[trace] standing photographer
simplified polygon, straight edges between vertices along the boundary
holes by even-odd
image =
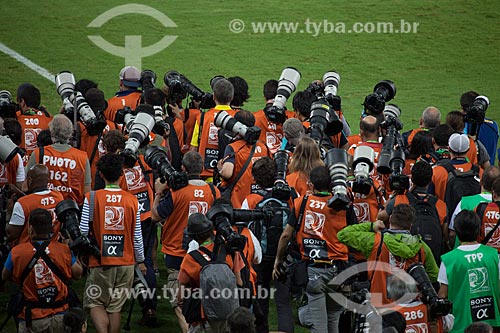
[[[390,228],[385,232],[380,232],[386,228],[384,222],[380,220],[348,226],[338,233],[338,239],[343,243],[361,252],[368,260],[368,276],[370,277],[371,285],[370,292],[379,298],[373,300],[374,306],[382,306],[391,302],[387,294],[387,281],[389,274],[385,270],[377,269],[377,262],[379,261],[395,267],[406,269],[412,264],[418,262],[422,262],[431,281],[436,281],[438,269],[431,250],[419,236],[414,236],[410,234],[411,226],[415,219],[415,212],[413,208],[406,204],[400,204],[395,206],[389,219]]]
[[[348,247],[341,243],[337,237],[337,233],[348,225],[357,223],[356,217],[351,204],[347,210],[336,211],[327,205],[328,201],[333,197],[330,191],[330,174],[326,167],[321,166],[315,168],[311,171],[310,180],[313,186],[313,194],[297,199],[295,203],[295,212],[291,215],[279,241],[276,259],[274,265],[273,278],[278,279],[288,243],[296,230],[296,241],[303,260],[307,262],[308,283],[306,289],[306,294],[308,301],[308,317],[312,323],[311,332],[339,332],[339,321],[343,308],[327,295],[333,291],[328,283],[347,266],[348,254]]]
[[[230,104],[234,95],[234,87],[227,79],[220,79],[215,82],[213,89],[213,96],[216,106],[208,111],[201,113],[197,119],[193,133],[191,143],[191,150],[195,150],[199,152],[203,159],[203,170],[200,176],[206,179],[212,177],[214,169],[217,165],[217,161],[219,152],[218,129],[214,123],[214,119],[218,111],[224,110],[234,117],[234,112],[231,108]]]
[[[51,212],[53,212],[57,204],[63,200],[63,196],[57,191],[53,190],[49,190],[47,186],[49,181],[49,169],[44,165],[40,164],[36,164],[28,171],[26,181],[29,194],[18,199],[14,206],[11,218],[6,229],[7,239],[14,244],[18,244],[30,242],[29,231],[26,224],[32,211],[38,208],[43,208]],[[53,213],[53,222],[52,238],[57,239],[60,228],[60,224]]]
[[[84,194],[90,191],[92,181],[89,161],[86,153],[78,149],[74,148],[69,144],[73,131],[73,125],[67,116],[60,114],[54,116],[53,120],[49,123],[49,127],[53,144],[48,146],[37,148],[33,151],[25,170],[29,170],[35,163],[43,164],[47,166],[49,170],[49,183],[48,188],[61,192],[64,198],[75,200],[80,207],[83,204]]]
[[[230,197],[234,207],[239,208],[246,197],[251,193],[252,185],[252,179],[251,172],[253,162],[264,156],[270,156],[270,152],[266,145],[259,141],[251,144],[238,135],[235,141],[227,146],[224,154],[225,158],[218,162],[217,167],[222,178],[224,180],[223,185],[228,189],[232,189]],[[235,119],[248,127],[254,126],[255,122],[255,117],[250,111],[241,110],[235,115]],[[244,165],[247,165],[246,170]]]
[[[178,283],[177,279],[182,261],[187,252],[187,246],[184,239],[184,230],[188,224],[188,217],[195,213],[206,214],[208,210],[212,205],[213,201],[220,196],[218,189],[211,185],[200,179],[200,175],[203,169],[203,160],[201,155],[197,152],[192,151],[186,153],[182,160],[182,170],[188,173],[188,185],[179,189],[166,191],[167,187],[167,183],[163,183],[158,178],[155,184],[155,198],[152,207],[152,217],[153,221],[159,221],[165,219],[162,230],[161,237],[162,246],[161,252],[165,254],[165,264],[167,268],[168,280],[167,285],[170,290],[174,290],[178,289]],[[180,326],[183,331],[187,331],[187,325],[175,298],[172,298],[171,304],[177,317]]]
[[[116,113],[118,110],[123,109],[126,105],[132,109],[134,109],[140,104],[142,93],[138,88],[142,85],[140,81],[141,73],[135,66],[126,66],[120,71],[119,78],[119,91],[113,97],[108,100],[108,105],[105,111],[104,115],[106,119],[114,122]]]
[[[61,243],[49,237],[52,232],[52,214],[45,209],[37,208],[31,214],[29,218],[29,233],[31,241],[14,247],[6,260],[2,275],[3,280],[12,280],[21,287],[26,306],[19,315],[19,332],[63,332],[63,313],[69,308],[68,301],[68,291],[67,280],[81,278],[82,268],[79,262],[72,254],[67,244]],[[38,258],[34,265],[30,264],[34,258]],[[30,266],[32,270],[27,270]]]
[[[134,265],[137,263],[142,273],[146,274],[146,267],[144,263],[144,250],[138,201],[135,196],[121,189],[118,184],[122,172],[123,158],[115,154],[106,154],[99,161],[97,167],[106,184],[105,189],[95,191],[95,197],[91,198],[90,193],[86,195],[81,217],[80,228],[83,235],[93,234],[101,253],[101,259],[90,256],[89,261],[90,272],[86,282],[85,291],[99,285],[101,293],[96,297],[90,297],[93,293],[86,292],[83,299],[84,307],[90,310],[90,316],[98,332],[118,332],[120,328],[121,310],[127,298],[127,294],[122,290],[117,297],[111,293],[117,289],[131,289],[134,276]],[[92,210],[94,216],[89,216]]]
[[[21,144],[18,146],[26,151],[23,161],[25,167],[31,154],[37,147],[37,141],[38,133],[43,130],[49,128],[49,123],[52,118],[48,112],[40,106],[41,98],[39,89],[29,83],[24,83],[18,87],[17,94],[17,100],[20,110],[17,114],[17,119],[21,125],[22,129]]]
[[[499,288],[499,262],[497,249],[476,242],[480,229],[481,221],[474,211],[463,211],[455,218],[455,230],[461,245],[457,248],[442,256],[442,260],[438,278],[441,285],[439,292],[440,297],[448,298],[452,302],[458,306],[453,306],[453,313],[455,317],[455,323],[451,332],[463,332],[465,328],[473,322],[483,321],[497,328],[500,326],[500,320],[499,303],[500,299]]]

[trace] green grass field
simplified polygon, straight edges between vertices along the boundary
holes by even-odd
[[[334,69],[341,74],[339,93],[342,97],[344,111],[353,128],[356,129],[363,99],[380,79],[391,79],[396,83],[398,91],[394,103],[400,106],[405,129],[417,127],[421,111],[428,105],[438,106],[443,115],[459,107],[459,97],[464,91],[475,90],[490,97],[491,106],[486,115],[499,123],[500,79],[500,2],[496,0],[388,1],[267,1],[163,1],[140,1],[144,5],[151,6],[169,17],[178,26],[166,28],[152,17],[136,14],[126,14],[113,18],[99,28],[86,27],[97,17],[108,10],[128,3],[116,0],[100,1],[43,1],[25,0],[3,4],[0,42],[54,74],[64,70],[72,71],[77,79],[86,78],[96,81],[109,99],[118,89],[118,73],[125,64],[124,59],[105,52],[90,41],[87,35],[100,35],[111,43],[123,47],[125,35],[142,35],[142,46],[154,44],[166,35],[176,35],[176,40],[161,52],[142,59],[142,68],[155,70],[159,77],[157,85],[162,85],[162,77],[167,70],[175,69],[184,74],[202,89],[209,89],[209,79],[216,74],[231,76],[238,75],[246,79],[250,87],[251,98],[245,107],[250,110],[257,110],[263,106],[262,87],[267,79],[277,79],[285,66],[294,66],[303,73],[299,89],[304,89],[310,81],[321,78],[326,71]],[[53,83],[5,54],[0,52],[0,89],[7,89],[14,93],[20,83],[31,82],[41,89],[43,103],[53,114],[60,107],[60,100]],[[356,23],[392,22],[397,30],[401,20],[418,23],[417,33],[327,33],[323,30],[316,36],[307,32],[306,22],[320,23],[325,20],[337,24],[344,22],[348,30]],[[252,22],[299,22],[297,33],[253,33]],[[166,305],[161,303],[160,311],[162,330],[175,331],[176,324]],[[235,19],[243,20],[246,29],[240,33],[230,32],[229,23]],[[134,332],[152,332],[156,330],[140,329],[134,324]]]

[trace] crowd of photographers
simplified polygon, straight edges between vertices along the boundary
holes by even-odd
[[[9,303],[8,313],[14,316],[19,332],[62,332],[64,325],[63,314],[77,305],[85,308],[97,332],[119,332],[127,293],[113,294],[118,288],[136,290],[124,328],[128,330],[135,300],[142,310],[141,325],[156,327],[163,313],[158,313],[157,281],[162,264],[156,253],[159,245],[166,269],[171,308],[182,332],[269,332],[269,300],[275,301],[279,332],[294,332],[296,308],[299,324],[315,332],[463,332],[471,323],[478,330],[500,329],[499,267],[500,235],[500,169],[495,165],[499,125],[485,117],[490,100],[472,91],[462,94],[460,111],[450,111],[444,119],[437,107],[427,107],[422,114],[418,128],[403,132],[400,107],[389,103],[397,93],[393,81],[381,80],[364,100],[358,133],[345,119],[338,90],[341,76],[332,70],[293,96],[302,75],[292,66],[284,69],[279,79],[266,81],[263,87],[263,108],[253,113],[245,109],[249,88],[244,78],[216,76],[210,80],[211,92],[204,92],[176,70],[165,73],[163,86],[156,88],[156,73],[127,66],[119,72],[119,91],[107,101],[93,80],[76,80],[71,72],[60,72],[54,80],[63,105],[54,117],[42,105],[39,89],[27,82],[18,87],[15,103],[10,92],[0,90],[0,166],[0,228],[3,280],[13,280],[19,289]],[[87,277],[82,304],[69,283],[83,275]],[[238,294],[228,298],[214,297],[211,291],[228,289]],[[87,326],[78,318],[78,329]]]

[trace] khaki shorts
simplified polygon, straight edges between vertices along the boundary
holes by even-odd
[[[25,320],[19,323],[19,328],[18,333],[35,333],[42,332],[55,333],[64,332],[63,318],[64,314],[56,314],[58,315],[50,316],[45,318],[37,319],[32,320],[31,329],[27,329]]]
[[[167,290],[171,291],[173,295],[169,295],[170,297],[170,303],[173,309],[174,308],[178,306],[177,297],[177,292],[176,292],[179,288],[179,284],[178,280],[179,270],[168,268],[167,269],[167,275],[168,273],[167,282]]]
[[[132,286],[134,277],[134,265],[126,266],[104,266],[91,268],[86,283],[84,291],[83,304],[85,309],[90,309],[99,306],[105,307],[106,312],[111,313],[120,312],[129,295],[124,289],[130,290]]]

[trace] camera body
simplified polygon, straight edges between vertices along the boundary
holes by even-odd
[[[162,182],[167,182],[168,186],[173,190],[178,190],[188,185],[188,176],[186,172],[182,172],[175,170],[169,162],[166,153],[160,148],[151,146],[146,149],[144,156],[146,163],[152,168],[158,171],[160,175]]]
[[[489,106],[489,99],[485,96],[477,96],[473,102],[473,103],[467,110],[463,120],[471,125],[471,127],[469,130],[469,134],[473,136],[477,134],[479,127],[483,124],[488,106]]]
[[[245,225],[251,221],[262,219],[266,217],[266,215],[273,214],[273,211],[257,210],[234,209],[230,202],[224,203],[216,202],[207,212],[206,217],[212,221],[218,236],[220,236],[225,244],[228,252],[233,253],[239,251],[243,251],[247,241],[246,237],[239,234],[233,230],[232,226],[241,223]]]
[[[328,167],[332,184],[332,198],[329,199],[328,206],[338,211],[343,210],[347,210],[351,204],[351,200],[349,199],[347,186],[348,162],[347,152],[343,149],[337,148],[332,148],[327,152],[326,159],[326,164]]]
[[[10,118],[16,118],[16,112],[18,109],[18,105],[13,102],[12,100],[12,96],[10,92],[6,90],[0,90],[0,117],[5,118],[3,119]]]
[[[61,232],[71,239],[70,249],[76,253],[76,254],[85,256],[90,255],[98,259],[101,257],[101,252],[97,245],[91,242],[89,238],[81,233],[79,226],[79,209],[77,204],[72,200],[63,200],[57,204],[55,210],[58,220],[62,223]]]
[[[238,121],[231,116],[225,111],[219,111],[215,117],[214,122],[216,126],[224,129],[242,137],[248,144],[252,145],[256,143],[260,136],[261,130],[258,126],[253,126],[249,127]]]
[[[188,94],[192,96],[193,100],[200,102],[200,109],[207,109],[212,108],[216,105],[213,99],[213,94],[205,92],[192,83],[189,79],[175,70],[172,70],[165,73],[164,78],[164,83],[169,89],[168,104],[175,104],[186,98]],[[212,87],[218,79],[223,78],[223,76],[215,76],[210,83]]]
[[[431,320],[435,320],[437,317],[444,316],[452,312],[452,304],[449,300],[445,299],[439,298],[425,270],[425,269],[421,263],[416,263],[408,267],[407,271],[416,281],[420,291],[421,291],[423,304],[424,303],[429,305],[429,315]]]
[[[366,146],[357,146],[354,152],[353,166],[355,179],[352,185],[352,191],[356,193],[360,193],[365,195],[369,194],[373,186],[373,181],[370,174],[374,167],[374,163],[375,153],[372,147]]]
[[[72,73],[68,71],[61,71],[55,78],[57,90],[63,101],[66,116],[73,120],[76,111],[78,118],[85,126],[89,135],[93,136],[97,135],[103,131],[107,124],[102,114],[102,113],[95,114],[91,107],[88,104],[83,95],[79,92],[75,91],[75,79]]]
[[[370,115],[376,115],[384,111],[385,103],[391,100],[395,97],[396,93],[396,87],[393,81],[387,80],[383,80],[376,84],[373,90],[373,93],[366,96],[363,104],[366,113]]]
[[[301,76],[300,72],[296,69],[292,67],[286,67],[282,72],[280,77],[278,81],[278,85],[277,92],[273,104],[269,107],[265,109],[266,115],[269,120],[275,123],[280,124],[284,123],[286,119],[285,109],[286,110],[285,104],[287,100],[296,89],[300,80]]]
[[[272,190],[272,196],[275,198],[285,202],[289,200],[291,195],[291,189],[287,182],[286,177],[288,166],[288,153],[284,150],[280,150],[274,154],[275,170],[275,181]]]

